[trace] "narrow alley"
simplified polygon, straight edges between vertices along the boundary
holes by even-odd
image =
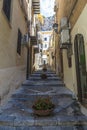
[[[12,94],[11,98],[6,105],[1,108],[0,111],[0,130],[87,130],[87,117],[81,113],[80,106],[79,102],[75,99],[74,94],[68,89],[65,86],[61,79],[62,78],[57,77],[57,76],[54,72],[47,70],[49,71],[45,72],[47,75],[47,79],[43,80],[40,76],[42,72],[41,70],[38,71],[33,73],[29,79],[25,81],[22,85],[16,92]],[[40,117],[41,116],[34,115],[32,107],[34,102],[38,97],[50,97],[53,103],[55,104],[55,108],[53,112],[50,116]]]
[[[0,130],[87,130],[87,0],[0,0]]]

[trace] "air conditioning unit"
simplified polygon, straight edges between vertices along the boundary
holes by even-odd
[[[24,45],[28,45],[29,41],[29,37],[28,34],[26,34],[22,37],[21,44]]]

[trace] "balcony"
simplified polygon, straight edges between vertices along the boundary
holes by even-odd
[[[40,0],[32,0],[32,3],[34,14],[40,14]]]
[[[31,36],[30,40],[31,38],[31,45],[33,46],[37,45],[37,40],[36,36]]]

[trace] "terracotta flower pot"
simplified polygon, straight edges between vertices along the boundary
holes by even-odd
[[[33,108],[34,114],[40,116],[46,116],[51,115],[54,109],[52,108],[53,109],[43,110],[37,110]]]
[[[47,75],[45,74],[41,74],[41,78],[43,79],[47,79]]]
[[[35,115],[42,116],[46,116],[50,115],[53,111],[55,106],[52,102],[49,97],[44,98],[42,97],[43,98],[39,97],[34,103],[32,106],[33,110]]]

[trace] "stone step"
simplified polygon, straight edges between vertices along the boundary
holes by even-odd
[[[64,126],[68,127],[66,126],[70,127],[73,126],[71,127],[78,126],[80,129],[80,126],[85,126],[87,129],[87,117],[81,116],[66,116],[68,117],[63,116],[59,116],[54,118],[55,117],[38,117],[32,118],[26,117],[28,118],[24,117],[23,117],[13,114],[14,115],[5,116],[5,115],[0,117],[0,126],[4,125],[3,126],[19,127],[29,127],[33,126],[31,127],[38,126],[44,127],[47,126]],[[84,130],[83,128],[82,130]]]
[[[54,77],[52,76],[57,77],[57,75],[55,74],[50,74],[46,73],[48,77]],[[32,74],[31,77],[37,77],[41,75],[42,74]]]
[[[11,97],[7,104],[0,109],[0,130],[87,130],[87,116],[83,115],[81,112],[79,104],[77,100],[74,100],[74,95],[70,90],[66,88],[64,84],[61,80],[60,78],[56,77],[56,76],[53,72],[47,71],[47,73],[49,76],[47,80],[42,80],[40,79],[40,75],[42,72],[43,71],[39,71],[37,72],[36,72],[30,77],[31,79],[25,81],[22,85]],[[49,96],[50,97],[52,101],[55,105],[55,108],[53,112],[50,116],[43,117],[39,117],[35,115],[34,115],[32,107],[33,104],[38,97],[47,97]]]
[[[50,80],[62,80],[60,78],[56,77],[47,77],[47,79],[44,79],[45,81]],[[29,80],[44,80],[40,78],[42,77],[30,77]]]
[[[58,82],[59,83],[50,82],[50,84],[48,83],[44,83],[42,84],[37,81],[38,82],[32,83],[24,83],[21,85],[25,87],[30,86],[46,86],[59,87],[64,87],[66,85],[64,83]],[[33,79],[32,81],[34,81]]]
[[[82,127],[84,126],[60,126],[62,127],[58,126],[42,126],[44,127],[36,126],[38,127],[32,126],[34,127],[30,126],[28,127],[26,126],[22,127],[18,127],[4,126],[0,126],[0,130],[87,130],[87,126]]]
[[[62,85],[64,86],[64,83],[60,80],[58,80],[54,81],[56,80],[51,80],[49,81],[48,79],[44,80],[36,80],[32,78],[32,79],[27,80],[23,82],[22,86],[28,86],[35,85],[35,86],[39,85],[43,86],[44,85],[52,86],[55,85],[53,86],[58,85],[59,87],[59,85],[63,86]]]
[[[42,71],[38,72],[39,71],[32,73],[34,74],[40,74],[44,73],[49,74],[55,74],[57,73],[48,71],[44,72]]]

